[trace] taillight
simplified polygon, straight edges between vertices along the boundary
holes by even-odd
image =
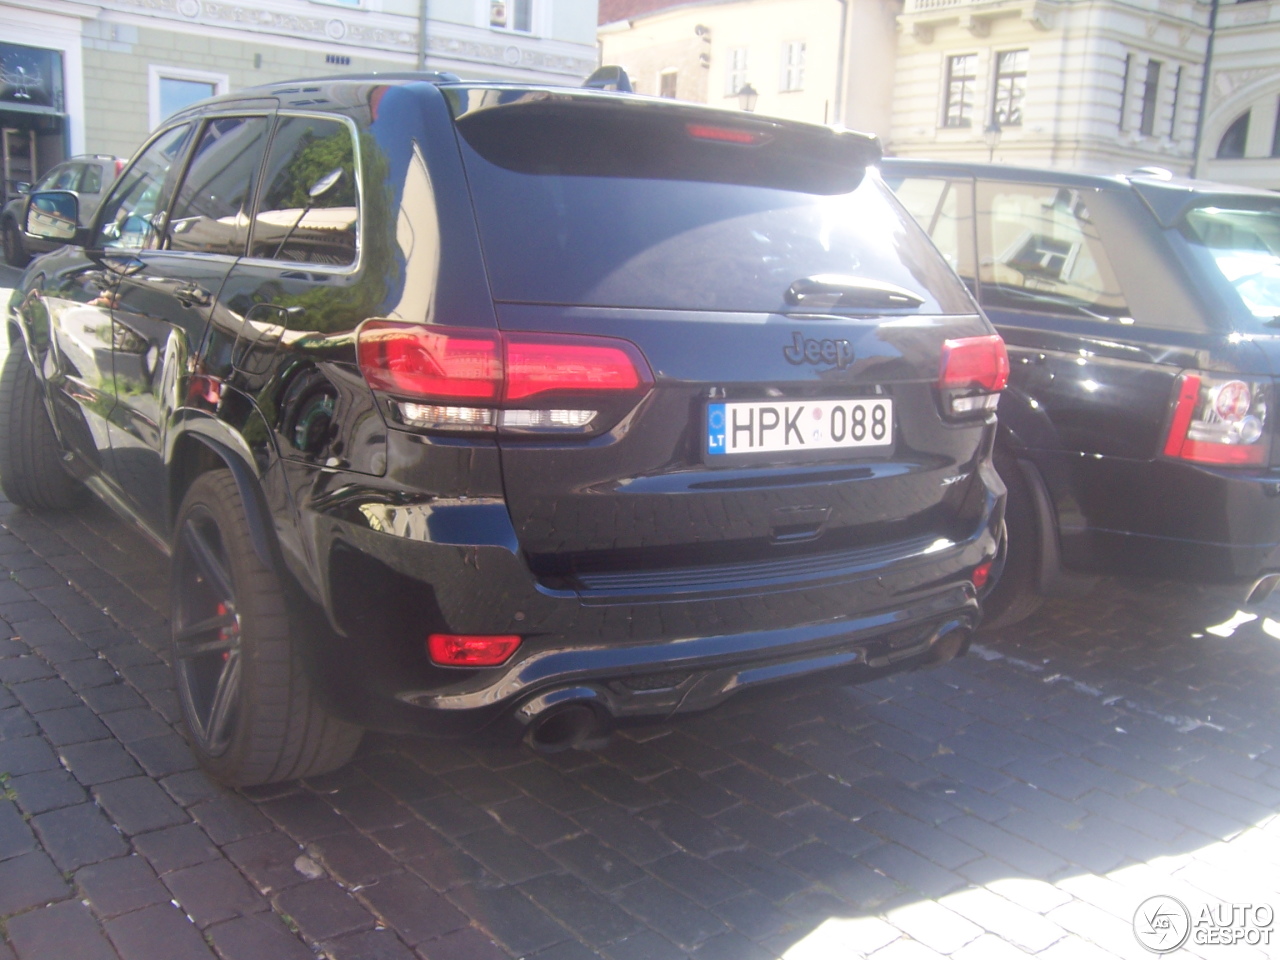
[[[1194,373],[1183,373],[1179,380],[1178,391],[1164,448],[1165,456],[1201,463],[1224,465],[1263,465],[1269,460],[1270,434],[1267,425],[1269,386],[1264,382]]]
[[[430,634],[427,643],[428,652],[432,661],[440,665],[466,667],[497,666],[506,662],[521,644],[522,638],[517,635],[478,635]]]
[[[956,418],[985,414],[996,409],[1000,392],[1007,386],[1010,368],[1007,352],[1002,338],[996,334],[945,340],[943,345],[938,384],[944,414]]]
[[[647,362],[634,344],[614,338],[557,334],[503,333],[384,321],[366,321],[357,332],[357,359],[363,375],[373,390],[390,396],[398,420],[409,427],[457,432],[555,433],[593,433],[610,427],[646,393],[653,383]]]

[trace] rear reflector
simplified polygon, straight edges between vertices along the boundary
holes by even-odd
[[[430,634],[427,643],[428,653],[433,662],[446,666],[497,666],[507,661],[521,644],[522,638],[517,635],[476,635]]]
[[[976,566],[971,575],[971,580],[975,587],[980,589],[986,585],[989,579],[993,564],[992,560]]]
[[[1007,352],[1003,341],[998,334],[946,340],[943,345],[938,384],[945,414],[956,418],[986,414],[996,408],[1000,392],[1007,386],[1010,368]]]
[[[1165,456],[1204,464],[1249,466],[1267,464],[1270,452],[1270,436],[1267,424],[1269,387],[1264,383],[1236,378],[1216,377],[1200,373],[1186,373],[1181,376],[1164,448]]]

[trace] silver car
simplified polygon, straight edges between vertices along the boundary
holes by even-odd
[[[9,265],[23,267],[33,255],[53,249],[57,243],[26,235],[21,226],[25,219],[28,195],[38,190],[67,190],[78,194],[82,223],[91,221],[102,197],[118,176],[126,162],[122,159],[107,155],[83,155],[68,159],[50,168],[35,185],[24,190],[19,184],[19,194],[8,201],[0,212],[0,232],[2,236],[4,259]]]

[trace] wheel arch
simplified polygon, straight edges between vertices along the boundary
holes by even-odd
[[[211,470],[227,468],[234,478],[244,509],[254,552],[264,564],[279,570],[277,554],[269,513],[255,469],[227,445],[197,430],[188,429],[179,433],[172,443],[169,456],[168,515],[171,529],[186,492],[198,477]]]

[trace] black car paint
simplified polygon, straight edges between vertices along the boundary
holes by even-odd
[[[41,369],[79,475],[163,544],[191,474],[210,462],[232,466],[254,531],[255,548],[282,564],[327,617],[306,646],[331,711],[364,725],[448,734],[522,726],[536,710],[569,698],[600,703],[616,718],[659,717],[712,706],[733,692],[796,677],[864,677],[949,656],[980,614],[970,572],[997,552],[1003,487],[991,464],[992,418],[945,422],[933,388],[943,339],[991,332],[961,290],[945,291],[960,315],[728,314],[494,302],[449,105],[436,84],[356,80],[319,99],[315,84],[218,99],[191,109],[186,118],[259,111],[344,117],[358,131],[361,244],[356,262],[343,268],[146,249],[124,257],[69,247],[32,265],[18,322]],[[398,425],[364,382],[355,363],[355,331],[370,316],[493,330],[604,334],[638,343],[653,369],[656,385],[634,412],[590,440],[461,438],[413,432]],[[854,461],[830,455],[791,464],[765,456],[710,470],[700,441],[707,398],[816,397],[880,392],[895,396],[898,434],[891,454]],[[431,631],[522,634],[526,641],[512,663],[483,671],[436,666],[422,642]],[[87,377],[62,314],[53,316],[51,348],[42,353],[38,303],[61,289],[75,309],[95,311],[94,371]],[[853,363],[794,365],[783,352],[795,339],[838,337],[851,343]],[[435,198],[432,210],[404,194],[413,178]],[[675,109],[629,97],[632,110]],[[170,198],[182,166],[175,163],[164,191]],[[955,282],[933,264],[929,282]]]
[[[945,179],[968,186],[971,212],[974,182],[1041,185],[1082,191],[1132,313],[1128,322],[1016,309],[984,301],[974,262],[959,269],[1009,348],[1011,380],[999,403],[999,444],[1019,459],[1037,494],[1050,536],[1043,537],[1041,591],[1048,595],[1077,593],[1089,587],[1093,574],[1122,573],[1248,585],[1280,567],[1280,458],[1273,415],[1271,468],[1231,468],[1189,463],[1162,455],[1181,372],[1188,370],[1271,379],[1273,399],[1280,374],[1280,344],[1275,329],[1254,317],[1216,271],[1205,269],[1178,230],[1179,219],[1188,208],[1214,202],[1275,204],[1266,194],[1220,185],[1145,177],[1108,177],[1004,166],[885,158],[880,170],[891,183],[906,178]]]

